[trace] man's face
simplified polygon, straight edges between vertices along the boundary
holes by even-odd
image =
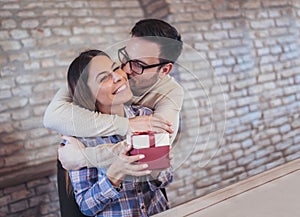
[[[136,37],[132,37],[128,42],[125,49],[127,53],[130,60],[136,61],[143,66],[146,66],[160,63],[159,59],[160,49],[159,45],[141,38]],[[128,75],[130,86],[134,94],[135,95],[139,95],[143,93],[157,82],[159,78],[159,72],[161,68],[160,66],[153,67],[144,69],[142,74],[137,74],[130,70],[129,64],[127,64],[123,69]]]

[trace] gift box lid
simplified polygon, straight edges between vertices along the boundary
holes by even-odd
[[[127,144],[132,144],[133,148],[138,149],[154,147],[170,146],[170,142],[169,135],[168,133],[162,133],[145,132],[141,133],[133,133],[132,135],[128,135],[126,136],[126,140]]]

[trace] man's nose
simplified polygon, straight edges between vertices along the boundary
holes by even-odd
[[[126,74],[132,75],[133,73],[129,68],[128,70],[124,70]]]
[[[121,68],[125,73],[130,75],[134,73],[132,72],[129,64],[127,61],[127,63],[123,63],[121,67]]]

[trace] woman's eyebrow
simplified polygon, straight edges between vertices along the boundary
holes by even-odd
[[[101,71],[103,72],[99,72],[96,76],[95,80],[97,81],[99,76],[106,73],[111,73],[108,71]],[[113,71],[118,67],[113,68],[115,67],[114,66],[116,65],[116,62],[113,62],[111,67]]]

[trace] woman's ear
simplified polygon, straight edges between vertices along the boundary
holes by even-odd
[[[162,79],[163,78],[170,73],[173,67],[173,63],[168,63],[164,65],[163,66],[160,70],[159,77]]]

